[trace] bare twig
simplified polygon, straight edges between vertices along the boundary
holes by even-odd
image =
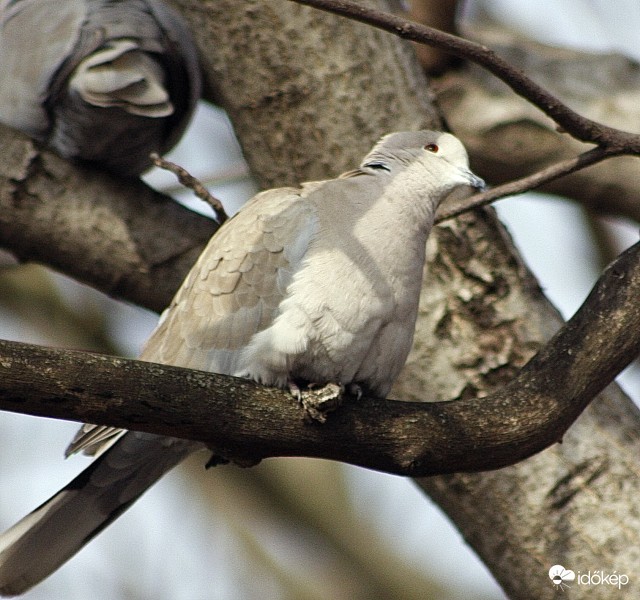
[[[181,184],[187,188],[192,190],[196,196],[213,208],[216,215],[216,221],[221,225],[229,218],[221,201],[210,193],[208,189],[198,179],[193,176],[184,168],[176,164],[161,157],[156,153],[152,153],[150,156],[155,166],[173,173],[178,179]]]
[[[229,456],[248,462],[272,456],[309,456],[333,459],[388,472],[414,476],[493,469],[512,464],[557,442],[590,401],[640,352],[640,336],[628,334],[640,330],[640,242],[617,258],[606,270],[580,310],[524,368],[511,383],[487,398],[430,403],[400,402],[370,398],[344,403],[324,424],[305,424],[303,411],[288,393],[231,377],[80,352],[50,349],[12,342],[0,342],[0,408],[35,415],[82,420],[204,441]]]
[[[475,208],[487,205],[501,198],[522,193],[536,188],[545,183],[599,162],[615,155],[623,154],[623,150],[596,147],[573,158],[561,161],[528,176],[522,178],[470,196],[456,206],[444,206],[437,213],[435,222],[439,223],[458,216]]]
[[[621,150],[625,154],[640,154],[640,136],[601,124],[585,117],[572,110],[552,94],[498,56],[486,46],[422,25],[392,14],[372,9],[357,3],[344,0],[289,0],[297,3],[310,6],[359,21],[394,34],[402,38],[440,48],[456,56],[467,59],[480,65],[499,78],[518,94],[528,100],[550,117],[563,129],[579,140]]]
[[[575,156],[589,148],[574,138],[553,131],[553,122],[505,86],[491,84],[492,75],[472,64],[463,70],[451,71],[434,84],[438,102],[452,131],[465,142],[473,168],[479,170],[484,178],[496,186]],[[501,54],[574,108],[589,116],[607,113],[607,124],[633,132],[640,116],[640,108],[634,109],[630,99],[640,99],[640,73],[636,74],[634,62],[616,54],[600,55],[546,46],[517,38],[509,34],[503,40],[504,31],[482,30],[474,25],[473,34],[497,44]],[[631,156],[601,162],[597,165],[548,182],[539,187],[540,191],[567,197],[598,213],[622,216],[640,221],[640,174],[636,157]],[[624,72],[624,82],[619,82],[620,72]],[[597,77],[590,76],[589,72],[597,72]]]

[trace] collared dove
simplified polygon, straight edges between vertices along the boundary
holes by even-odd
[[[140,359],[249,378],[267,385],[286,388],[289,384],[306,382],[356,385],[368,393],[385,397],[405,361],[413,339],[425,254],[425,246],[437,206],[444,197],[459,186],[483,187],[483,182],[469,170],[466,151],[458,139],[447,133],[420,131],[386,135],[365,158],[359,168],[331,180],[303,184],[300,188],[275,189],[259,193],[215,234],[185,280],[143,350]],[[0,594],[19,594],[54,571],[131,504],[164,473],[204,445],[184,440],[85,424],[67,451],[104,452],[74,481],[0,537]]]
[[[65,157],[95,162],[104,168],[124,176],[135,176],[150,167],[150,152],[164,153],[177,143],[187,125],[200,94],[201,82],[195,45],[189,31],[180,16],[159,0],[0,0],[0,122],[20,130],[45,143]]]

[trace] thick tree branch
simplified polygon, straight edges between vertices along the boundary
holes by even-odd
[[[0,125],[0,147],[4,149],[0,172],[0,246],[10,251],[21,260],[40,262],[59,270],[108,294],[157,311],[167,306],[179,285],[216,228],[215,222],[188,210],[169,198],[152,190],[139,180],[121,180],[95,170],[74,165],[48,151],[40,150],[34,142],[22,134]]]
[[[204,441],[223,454],[250,463],[271,456],[306,456],[333,459],[396,474],[416,476],[494,469],[515,463],[556,443],[592,399],[640,352],[640,336],[628,334],[640,328],[640,242],[621,255],[606,270],[579,311],[509,384],[486,398],[429,403],[399,402],[368,398],[346,402],[324,425],[304,423],[302,411],[288,393],[230,377],[87,353],[49,349],[11,342],[0,342],[0,405],[2,409],[42,416],[81,420]]]
[[[414,22],[392,14],[380,11],[346,0],[289,0],[297,3],[310,6],[355,20],[394,34],[401,38],[439,48],[480,65],[500,79],[519,95],[525,98],[550,117],[569,134],[582,141],[615,148],[629,154],[640,154],[640,136],[598,123],[575,112],[553,95],[485,46]]]

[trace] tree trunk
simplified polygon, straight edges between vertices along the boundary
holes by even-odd
[[[195,30],[207,73],[210,94],[228,110],[247,158],[263,187],[331,176],[354,166],[375,138],[388,131],[437,126],[438,121],[426,83],[413,58],[411,47],[390,35],[283,0],[218,0],[214,2],[175,0]],[[558,563],[583,575],[592,572],[626,574],[631,580],[623,590],[632,597],[640,550],[640,515],[635,506],[640,495],[637,461],[640,450],[638,410],[615,388],[608,389],[569,431],[562,443],[516,466],[490,473],[436,477],[416,482],[445,510],[512,598],[553,598],[558,597],[547,571]],[[517,255],[508,236],[489,209],[439,227],[429,242],[429,262],[413,353],[391,397],[406,399],[433,397],[447,399],[483,394],[509,380],[515,372],[558,327],[561,319],[547,301]],[[573,581],[570,598],[611,598],[621,593],[611,583],[587,586]],[[385,10],[385,1],[367,3]]]

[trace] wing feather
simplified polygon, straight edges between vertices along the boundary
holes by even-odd
[[[311,204],[299,200],[310,190],[305,187],[269,190],[256,196],[215,234],[189,274],[139,357],[144,360],[228,374],[236,373],[243,348],[249,344],[252,337],[273,323],[290,282],[304,256],[316,227],[316,217]],[[93,452],[100,450],[101,441],[109,442],[121,433],[117,429],[85,425],[73,441],[67,452],[76,452],[83,449]]]
[[[273,322],[290,281],[305,253],[314,230],[316,217],[310,204],[299,200],[306,190],[287,188],[260,193],[216,233],[181,287],[163,321],[151,337],[141,355],[141,359],[218,372],[235,372],[233,353],[240,357],[240,350],[247,346],[254,335]],[[188,357],[188,364],[183,363],[186,357],[185,346],[193,350]]]

